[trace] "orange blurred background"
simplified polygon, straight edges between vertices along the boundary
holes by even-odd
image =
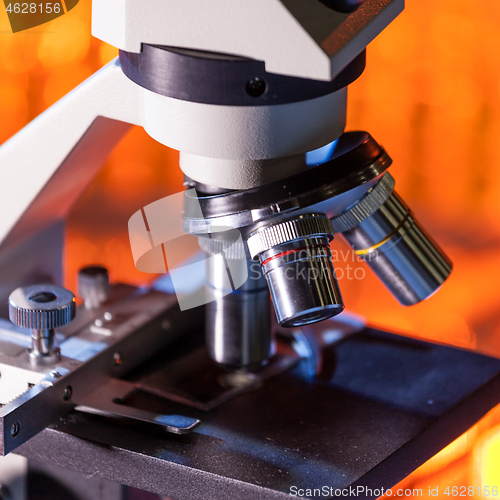
[[[397,190],[454,261],[454,272],[441,291],[425,302],[407,309],[400,306],[370,272],[353,257],[341,240],[333,243],[344,301],[350,310],[366,316],[374,324],[409,335],[463,347],[500,358],[500,150],[497,146],[500,127],[500,0],[407,0],[406,11],[368,47],[368,66],[363,76],[350,87],[348,129],[366,129],[384,146],[395,161],[391,170],[397,181]],[[98,177],[73,210],[68,222],[65,258],[66,286],[75,290],[77,269],[87,263],[101,263],[110,269],[111,279],[142,284],[155,277],[138,272],[132,260],[127,232],[128,218],[145,205],[183,188],[177,153],[155,142],[139,129],[133,129],[114,151]],[[13,35],[4,9],[0,7],[0,144],[118,54],[116,49],[90,37],[90,0],[82,0],[71,12],[45,25]],[[403,481],[404,487],[422,487],[426,497],[429,485],[441,485],[440,494],[446,486],[500,486],[500,409],[494,410],[467,433]],[[354,280],[347,267],[359,269]]]

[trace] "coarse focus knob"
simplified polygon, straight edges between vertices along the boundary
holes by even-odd
[[[107,269],[101,266],[88,266],[81,268],[78,274],[78,292],[81,298],[83,299],[86,309],[95,309],[108,299],[109,293],[109,277]]]
[[[23,328],[27,328],[35,330],[52,330],[63,326],[71,322],[75,316],[75,296],[71,292],[64,288],[51,284],[41,284],[25,287],[21,287],[13,291],[9,298],[9,318],[16,325]]]

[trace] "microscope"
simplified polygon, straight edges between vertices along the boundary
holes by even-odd
[[[282,499],[292,496],[332,498],[353,490],[359,498],[378,497],[473,425],[500,400],[500,360],[378,331],[345,311],[329,243],[340,235],[405,307],[431,297],[451,275],[452,263],[396,192],[389,154],[367,131],[345,132],[348,85],[363,75],[367,45],[402,12],[404,0],[257,0],[253,1],[93,0],[92,35],[120,49],[117,57],[0,147],[0,409],[0,446],[3,456],[12,453],[28,458],[25,472],[29,495],[44,483],[51,498],[142,498],[138,490],[175,499]],[[146,273],[170,273],[148,288],[110,282],[107,269],[93,262],[79,271],[77,295],[61,286],[65,217],[99,171],[108,154],[133,124],[142,127],[154,140],[179,151],[186,191],[151,203],[129,217],[130,248],[137,268]],[[194,239],[200,250],[195,258],[174,266],[169,256],[184,249]]]

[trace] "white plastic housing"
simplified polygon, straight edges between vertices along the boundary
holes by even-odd
[[[122,50],[139,53],[142,43],[188,48],[237,55],[265,61],[268,72],[321,80],[331,80],[379,34],[404,9],[404,0],[367,0],[352,14],[338,13],[316,0],[93,0],[92,35]]]

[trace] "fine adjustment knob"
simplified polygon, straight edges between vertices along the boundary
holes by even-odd
[[[90,310],[99,308],[101,304],[107,300],[109,295],[109,277],[107,269],[101,266],[88,266],[81,268],[78,274],[78,293],[83,300],[85,305],[85,308]]]
[[[32,344],[30,355],[35,358],[50,358],[57,354],[54,349],[55,330],[71,322],[75,316],[75,295],[66,289],[52,284],[42,284],[18,288],[13,291],[9,298],[9,319],[16,325],[23,328],[28,328],[32,330]]]

